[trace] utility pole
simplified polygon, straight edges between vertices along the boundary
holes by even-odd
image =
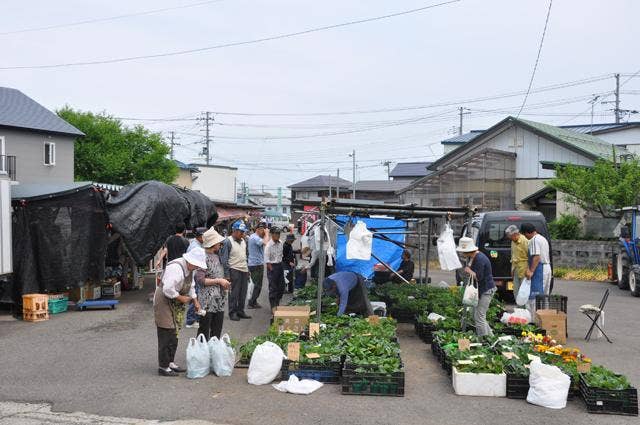
[[[340,170],[338,167],[337,172],[337,177],[336,194],[336,198],[339,199],[340,197]]]
[[[206,165],[210,165],[210,146],[212,142],[212,135],[210,131],[210,126],[214,119],[213,115],[210,111],[205,111],[202,119],[205,124],[205,148],[203,149],[203,153],[206,158]]]
[[[173,159],[174,159],[174,146],[180,146],[174,141],[178,139],[179,138],[175,137],[175,133],[174,131],[170,131],[170,158]]]
[[[352,198],[355,199],[356,197],[356,153],[355,148],[350,155],[349,153],[350,158],[351,156],[353,160],[352,171],[353,175],[352,176]]]
[[[591,119],[590,130],[589,134],[592,134],[593,128],[594,111],[594,107],[600,97],[599,95],[595,95],[594,93],[592,100],[591,99],[588,103],[592,104],[591,105]]]
[[[614,76],[616,81],[615,98],[615,110],[614,108],[615,116],[615,121],[616,123],[620,123],[620,75],[621,74],[617,73]]]
[[[466,112],[464,111],[469,111],[469,109],[464,107],[459,107],[459,125],[458,134],[461,135],[463,134],[463,116],[470,113],[471,112]]]
[[[382,164],[384,166],[386,166],[387,170],[388,180],[390,180],[390,169],[391,161],[386,160],[388,161],[383,161]]]

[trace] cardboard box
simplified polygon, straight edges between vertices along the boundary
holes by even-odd
[[[87,297],[88,296],[87,300],[96,300],[101,298],[101,286],[99,285],[90,285]]]
[[[111,282],[107,283],[103,283],[101,287],[101,295],[103,299],[118,299],[121,295],[121,282]]]
[[[87,284],[87,285],[82,286],[72,289],[69,293],[69,299],[72,301],[77,302],[81,302],[92,298],[88,298],[89,294],[91,290],[91,286]]]
[[[565,313],[561,311],[546,309],[536,310],[536,324],[547,332],[547,335],[553,339],[559,344],[565,344],[567,336],[567,317]]]
[[[280,307],[277,307],[274,314],[274,323],[278,323],[278,329],[280,332],[287,330],[300,333],[306,329],[309,323],[309,317],[311,312],[309,306],[284,306]]]

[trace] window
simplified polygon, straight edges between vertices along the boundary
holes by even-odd
[[[510,248],[511,242],[506,236],[504,232],[507,227],[513,223],[509,222],[490,222],[486,224],[486,227],[482,236],[482,244],[485,244],[485,248]]]
[[[44,145],[44,165],[55,165],[55,143],[49,142],[45,142]]]

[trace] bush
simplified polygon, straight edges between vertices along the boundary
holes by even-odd
[[[549,223],[549,231],[552,239],[571,240],[580,239],[581,235],[581,223],[579,218],[570,214],[561,214],[561,217]]]

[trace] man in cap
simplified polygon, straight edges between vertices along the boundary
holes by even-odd
[[[357,273],[345,271],[335,273],[326,278],[323,283],[324,292],[329,296],[336,296],[339,307],[337,315],[354,313],[366,317],[374,314],[368,296],[368,291],[364,283],[364,277]]]
[[[229,314],[230,320],[235,321],[242,319],[251,319],[244,311],[248,287],[249,270],[247,260],[247,245],[244,236],[247,230],[245,223],[241,219],[233,223],[231,235],[225,239],[223,246],[220,252],[220,259],[222,263],[224,271],[225,279],[231,282],[231,289],[229,297]]]
[[[283,260],[283,244],[280,240],[280,229],[274,226],[270,229],[271,239],[267,244],[265,250],[265,259],[267,270],[267,275],[269,283],[269,296],[270,306],[273,312],[278,305],[285,291]]]
[[[527,238],[521,233],[516,225],[510,225],[505,230],[506,237],[511,240],[511,267],[513,279],[513,290],[514,298],[517,298],[518,290],[528,268],[528,248],[529,242]]]
[[[196,248],[181,257],[168,263],[158,284],[155,292],[153,306],[155,323],[157,328],[159,372],[160,376],[177,376],[178,372],[186,371],[174,363],[174,359],[178,344],[178,334],[185,319],[186,305],[194,302],[197,308],[200,308],[195,291],[193,280],[194,270],[207,268],[205,253],[202,248]]]
[[[248,244],[248,265],[252,280],[254,285],[252,294],[247,307],[251,309],[261,308],[261,307],[257,300],[261,292],[264,276],[264,246],[269,242],[269,237],[265,222],[260,222],[257,226],[255,232],[249,237]]]
[[[286,287],[287,293],[293,293],[294,285],[295,256],[295,252],[292,244],[295,240],[295,236],[291,233],[287,233],[283,247],[283,264],[284,274],[287,281]]]

